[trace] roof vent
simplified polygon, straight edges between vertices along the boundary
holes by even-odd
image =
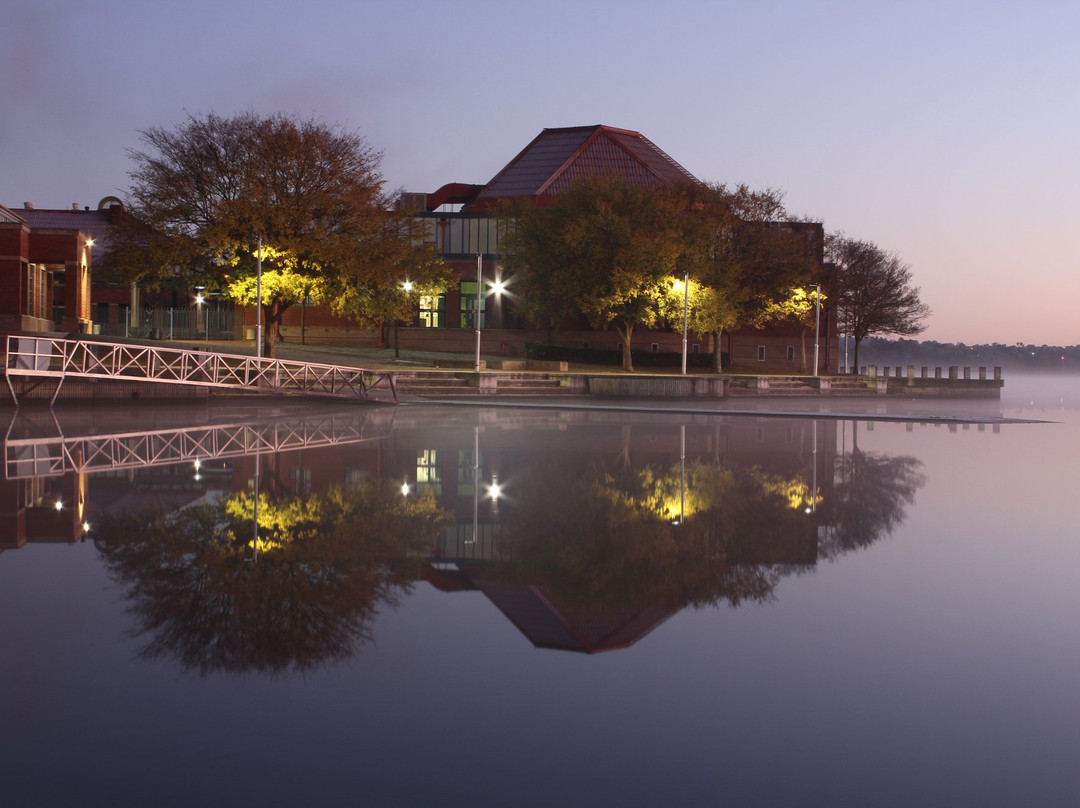
[[[34,208],[34,203],[32,202],[24,202],[23,205],[25,210],[33,210]]]

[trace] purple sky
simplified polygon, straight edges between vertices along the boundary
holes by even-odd
[[[429,192],[449,181],[484,183],[543,128],[600,123],[640,131],[701,179],[783,189],[792,214],[820,219],[828,230],[871,241],[902,255],[934,312],[923,338],[942,341],[1077,344],[1080,273],[1072,235],[1078,216],[1080,105],[1080,3],[1062,2],[731,2],[549,0],[545,3],[413,0],[216,2],[37,0],[5,3],[0,30],[0,205],[49,207],[94,206],[104,195],[123,194],[139,129],[180,122],[186,113],[283,112],[316,117],[360,132],[384,156],[382,168],[389,187]]]

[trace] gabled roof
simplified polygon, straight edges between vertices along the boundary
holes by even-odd
[[[0,205],[0,223],[11,224],[25,223],[16,213],[1,205]]]
[[[567,190],[574,181],[586,177],[609,172],[617,173],[627,182],[647,186],[698,181],[693,175],[640,133],[601,125],[545,129],[487,184],[467,207],[472,210],[491,206],[500,200],[521,197],[547,198]]]
[[[109,248],[108,227],[116,211],[110,210],[20,209],[17,215],[33,229],[79,230],[94,240],[98,255],[103,255]]]

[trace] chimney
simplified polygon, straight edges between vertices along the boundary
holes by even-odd
[[[79,205],[76,201],[75,203],[72,203],[72,210],[76,210],[75,211],[79,210]]]
[[[24,209],[29,210],[33,210],[34,208],[34,203],[32,202],[24,202]]]

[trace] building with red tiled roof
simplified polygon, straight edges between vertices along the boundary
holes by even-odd
[[[630,184],[652,187],[682,182],[699,182],[693,175],[640,133],[601,125],[545,129],[491,180],[480,190],[475,199],[465,206],[465,210],[485,210],[505,199],[531,197],[541,204],[552,197],[569,189],[573,182],[603,173],[615,173]]]
[[[499,246],[500,226],[498,211],[505,201],[527,198],[542,206],[583,178],[610,173],[631,184],[655,187],[700,180],[639,132],[602,125],[544,129],[484,186],[452,182],[431,193],[402,194],[401,205],[416,212],[427,240],[459,274],[460,286],[438,298],[420,298],[418,317],[412,328],[398,331],[401,347],[431,350],[470,351],[475,343],[475,324],[479,318],[483,353],[523,354],[526,342],[541,342],[567,348],[613,351],[620,345],[616,334],[592,330],[584,323],[568,323],[555,334],[530,328],[515,312],[508,297],[497,292],[503,280]],[[722,350],[730,363],[772,371],[800,371],[801,363],[800,337],[781,326],[725,333]],[[682,337],[669,331],[639,328],[634,331],[634,349],[658,353],[678,352]],[[784,226],[801,230],[819,265],[823,262],[824,231],[819,223],[793,223]],[[692,340],[691,353],[713,353],[712,336]],[[823,370],[836,366],[827,346],[821,360]],[[287,318],[283,334],[292,339],[298,330]],[[831,312],[825,311],[824,334],[832,334]],[[478,284],[478,259],[483,280]]]

